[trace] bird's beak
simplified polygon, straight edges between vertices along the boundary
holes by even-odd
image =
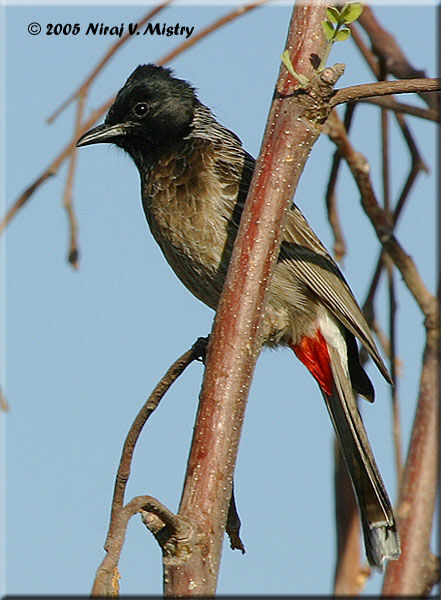
[[[112,143],[116,141],[116,139],[127,134],[127,128],[122,124],[110,125],[102,124],[91,129],[82,135],[77,141],[76,146],[79,147],[99,143]]]

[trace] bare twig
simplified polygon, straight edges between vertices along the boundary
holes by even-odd
[[[76,138],[70,141],[35,181],[28,186],[6,213],[0,223],[0,232],[1,234],[13,218],[18,212],[29,200],[37,189],[52,176],[56,174],[63,163],[71,154],[75,150]],[[94,125],[97,119],[105,113],[113,102],[113,97],[92,113],[88,120],[82,125],[82,131],[85,131]]]
[[[392,258],[400,271],[404,281],[424,314],[427,316],[433,312],[433,297],[421,278],[413,260],[405,252],[393,234],[393,220],[378,204],[371,182],[369,172],[369,166],[365,158],[360,153],[356,152],[346,134],[341,128],[337,131],[330,126],[328,133],[339,148],[348,164],[360,191],[362,206],[369,217],[380,241]]]
[[[394,229],[398,222],[407,199],[416,180],[418,174],[422,171],[428,172],[428,168],[423,161],[413,138],[402,116],[396,115],[411,154],[412,162],[411,169],[405,182],[402,189],[393,212],[392,219]],[[384,252],[382,247],[378,258],[376,267],[366,299],[363,306],[363,310],[369,324],[373,327],[374,321],[374,299],[382,270],[384,266],[383,260]],[[377,328],[376,332],[388,357],[390,352],[389,341],[386,345]]]
[[[7,401],[6,397],[2,389],[0,387],[0,410],[7,412],[9,411],[9,405]]]
[[[76,269],[78,268],[78,258],[79,254],[77,237],[78,227],[77,221],[73,204],[73,187],[74,177],[77,159],[77,151],[75,150],[71,153],[66,181],[65,190],[63,198],[63,204],[68,216],[70,235],[70,240],[68,256],[69,263]],[[86,92],[82,92],[78,97],[77,104],[77,111],[74,132],[74,137],[77,138],[80,134],[83,115],[86,98]]]
[[[325,199],[326,203],[328,218],[330,224],[334,235],[334,243],[333,248],[334,252],[334,256],[337,261],[341,261],[346,253],[346,246],[342,230],[339,219],[335,191],[342,158],[338,148],[334,153]],[[350,103],[346,105],[345,115],[343,123],[346,131],[348,132],[351,124],[355,109],[357,103]]]
[[[389,370],[393,384],[390,388],[391,401],[392,407],[393,433],[397,479],[400,483],[402,472],[402,450],[401,427],[399,416],[399,401],[396,362],[396,289],[394,275],[394,266],[392,261],[388,255],[384,253],[383,262],[386,266],[388,283],[389,305]],[[390,217],[391,213],[390,186],[390,149],[389,126],[389,114],[386,108],[381,108],[382,165],[383,205],[385,211]],[[383,60],[380,60],[380,79],[384,81],[387,77],[387,71]]]
[[[397,365],[396,346],[396,311],[397,307],[396,298],[396,288],[394,274],[393,264],[389,256],[386,253],[383,258],[386,264],[386,268],[388,280],[389,297],[389,370],[393,383],[390,389],[392,408],[393,434],[395,453],[395,458],[397,478],[398,484],[401,480],[403,466],[402,461],[402,436],[400,418],[400,411],[398,391]]]
[[[368,567],[363,568],[361,564],[360,535],[360,527],[357,503],[347,469],[342,458],[338,444],[335,444],[335,464],[334,481],[335,515],[337,538],[336,562],[334,576],[334,595],[358,595],[364,586],[370,572]],[[335,188],[338,172],[343,156],[337,144],[333,160],[326,198],[328,209],[328,217],[334,232],[334,252],[338,247],[336,242],[340,242],[340,248],[343,249],[344,240],[338,222],[336,225],[336,207],[329,208],[330,193],[335,204]],[[335,110],[328,119],[327,127],[333,127],[335,137],[337,131],[348,133],[357,103],[351,103],[346,106],[344,122],[340,120]],[[364,361],[368,359],[366,351]]]
[[[191,362],[198,359],[201,353],[202,346],[206,344],[207,338],[199,338],[196,343],[179,358],[174,362],[156,386],[146,402],[139,412],[131,426],[125,440],[117,473],[115,483],[108,537],[104,547],[107,549],[108,541],[113,535],[114,527],[117,511],[123,506],[125,491],[128,479],[130,475],[131,465],[134,449],[140,434],[146,422],[152,413],[157,407],[163,396],[174,382]]]
[[[225,530],[230,540],[230,545],[231,549],[236,550],[234,549],[240,550],[244,555],[245,551],[245,548],[240,537],[240,532],[241,522],[238,514],[236,505],[235,500],[234,485],[232,485],[232,490],[228,513]]]
[[[193,531],[190,524],[180,517],[176,515],[154,497],[148,496],[139,496],[134,498],[116,513],[112,536],[108,539],[107,548],[107,553],[97,570],[90,597],[114,597],[119,595],[119,574],[118,565],[125,538],[128,523],[131,517],[139,512],[146,512],[154,515],[167,527],[168,535],[168,540],[173,539],[175,543],[182,546],[191,539]]]
[[[357,101],[365,98],[395,94],[400,93],[412,93],[422,91],[433,92],[441,89],[441,78],[427,78],[425,79],[413,79],[394,81],[382,81],[351,86],[337,90],[330,101],[330,106],[333,107],[339,104],[352,101]]]
[[[365,98],[360,99],[360,102],[375,104],[381,107],[386,108],[395,112],[406,114],[439,123],[440,119],[440,113],[434,109],[426,109],[416,106],[398,102],[393,98],[386,96],[385,97]]]
[[[390,358],[391,354],[391,350],[390,341],[383,330],[381,326],[379,321],[375,318],[372,323],[372,329],[376,336],[381,346],[386,357]]]
[[[126,437],[116,477],[110,519],[109,530],[104,547],[106,551],[106,555],[97,571],[93,587],[92,596],[98,596],[115,595],[118,591],[118,586],[119,573],[117,568],[129,518],[138,512],[146,512],[155,516],[155,522],[159,524],[156,529],[150,526],[148,518],[143,515],[143,520],[154,533],[156,538],[164,544],[172,537],[177,540],[185,538],[190,531],[189,526],[184,520],[174,514],[157,500],[149,496],[139,496],[124,506],[125,489],[130,475],[131,463],[135,446],[143,427],[151,414],[157,407],[165,393],[192,361],[198,360],[205,349],[207,338],[199,338],[191,348],[172,364],[155,388],[133,422]],[[167,526],[167,539],[160,537],[159,532],[163,526]]]
[[[412,66],[394,37],[390,32],[383,28],[376,18],[371,8],[365,5],[362,13],[358,21],[365,30],[369,37],[371,42],[373,51],[385,65],[387,72],[399,79],[425,78],[425,71],[417,69]],[[424,90],[419,90],[421,96],[426,102],[431,107],[439,111],[439,95],[426,94]]]

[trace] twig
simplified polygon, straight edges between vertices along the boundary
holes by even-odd
[[[365,158],[360,153],[356,152],[344,131],[336,131],[329,127],[328,133],[341,151],[354,177],[360,192],[362,205],[372,224],[382,245],[391,256],[399,270],[408,288],[424,314],[428,316],[433,310],[432,295],[424,283],[419,274],[414,262],[411,257],[407,255],[393,234],[393,220],[378,204],[371,182],[369,172],[369,166]]]
[[[412,157],[412,166],[394,210],[393,219],[393,224],[395,228],[405,203],[409,196],[411,188],[415,182],[418,173],[422,170],[428,172],[427,167],[422,159],[404,118],[402,114],[395,113],[395,115]],[[375,76],[379,79],[381,76],[380,65],[379,61],[367,47],[360,35],[355,24],[351,24],[352,38]],[[384,265],[383,261],[384,251],[382,247],[377,264],[376,270],[364,307],[365,311],[369,313],[373,320],[373,302],[380,274]],[[394,98],[383,98],[380,97],[372,99],[364,99],[361,101],[383,103],[394,102]],[[370,9],[370,20],[374,17]],[[439,110],[436,110],[438,121]]]
[[[384,64],[388,73],[400,79],[424,78],[426,75],[424,71],[414,68],[410,63],[393,35],[381,26],[370,7],[366,5],[358,21],[365,30],[369,37],[371,42],[373,51]],[[420,95],[426,102],[431,107],[439,111],[439,95],[434,95],[426,94],[424,90],[420,90]]]
[[[42,173],[30,186],[28,186],[6,213],[0,223],[0,233],[3,232],[12,219],[17,213],[27,202],[33,194],[47,179],[56,174],[59,168],[75,149],[76,137],[70,141]],[[92,113],[88,120],[82,125],[82,131],[85,131],[94,125],[97,119],[106,112],[113,102],[113,97]]]
[[[379,75],[379,71],[378,60],[371,51],[365,43],[361,35],[355,22],[348,25],[351,31],[351,38],[355,43],[357,47],[361,53],[366,62],[369,66],[374,74],[378,79]]]
[[[125,440],[116,477],[115,482],[108,536],[104,547],[107,551],[108,541],[113,535],[114,524],[118,510],[123,506],[126,486],[130,475],[131,465],[134,449],[140,434],[146,422],[152,413],[156,408],[164,395],[177,378],[181,375],[185,368],[200,357],[202,349],[206,344],[207,338],[199,338],[192,347],[173,363],[159,382],[137,415],[130,428]]]
[[[355,43],[374,75],[379,79],[379,65],[378,60],[364,42],[357,28],[356,23],[351,23],[349,26],[351,30],[351,37]],[[415,116],[419,116],[439,122],[439,102],[436,101],[437,96],[431,93],[426,95],[425,99],[432,98],[430,101],[431,109],[426,112],[420,113],[420,109],[413,107],[409,110],[410,114],[415,114]],[[384,104],[389,102],[393,102],[393,99],[383,98],[379,98],[373,99],[362,99],[363,102],[373,102],[379,104]],[[414,108],[415,108],[415,112],[411,112]],[[366,10],[366,5],[364,11]]]
[[[330,224],[334,235],[334,244],[333,246],[334,256],[337,261],[341,261],[346,253],[346,246],[342,228],[339,219],[335,192],[341,161],[341,156],[340,152],[337,148],[334,153],[325,199],[326,203],[328,218]],[[356,103],[348,103],[346,107],[343,125],[348,133],[351,124],[355,109],[357,105]]]
[[[394,81],[383,81],[351,86],[337,90],[330,101],[330,106],[333,107],[344,102],[358,101],[365,98],[388,95],[399,93],[412,93],[422,91],[433,92],[441,89],[441,78],[426,78],[424,79],[413,79]]]
[[[375,317],[372,323],[372,329],[378,339],[381,346],[386,357],[390,359],[391,353],[391,348],[390,341],[383,330],[379,321]]]
[[[107,553],[97,570],[90,597],[113,597],[119,595],[119,574],[118,565],[125,538],[128,523],[131,517],[140,511],[154,514],[168,529],[169,537],[181,543],[191,538],[193,532],[190,524],[186,522],[183,518],[176,515],[154,497],[150,496],[136,496],[127,505],[121,508],[115,516],[115,520],[112,535],[108,540],[106,549]]]
[[[386,267],[388,283],[389,307],[389,344],[390,348],[389,357],[389,370],[393,384],[390,388],[391,401],[392,405],[393,435],[397,476],[398,485],[401,480],[402,470],[402,450],[401,427],[399,415],[399,402],[396,366],[396,296],[394,273],[394,266],[390,257],[385,253],[382,260]],[[390,145],[389,132],[389,115],[387,109],[381,107],[382,165],[383,199],[383,206],[385,211],[389,216],[391,213],[390,186],[390,158],[389,149]],[[387,70],[383,60],[380,58],[380,79],[384,81],[387,77]]]
[[[383,590],[383,595],[425,595],[436,578],[437,572],[429,550],[431,526],[435,497],[437,472],[436,461],[436,430],[438,403],[437,375],[439,368],[439,335],[438,314],[436,301],[421,279],[413,261],[404,251],[393,234],[394,218],[378,205],[369,177],[369,169],[364,157],[355,151],[344,133],[334,139],[348,163],[360,191],[363,208],[369,217],[383,248],[391,257],[400,271],[405,283],[424,314],[427,330],[427,341],[424,357],[420,395],[408,460],[404,472],[399,513],[399,528],[401,535],[403,552],[399,561],[389,563]],[[396,208],[401,211],[402,204]]]
[[[77,151],[75,150],[71,153],[66,181],[65,190],[63,197],[63,204],[68,216],[70,235],[70,240],[68,256],[69,263],[76,269],[78,268],[78,255],[79,257],[77,237],[78,226],[72,199],[73,193],[73,187],[74,177],[77,160]],[[77,111],[74,130],[74,137],[79,137],[86,98],[86,91],[79,95],[77,102]]]
[[[349,165],[354,174],[361,193],[362,206],[369,217],[373,225],[379,239],[394,261],[400,272],[406,285],[422,311],[424,315],[429,316],[433,311],[432,295],[424,283],[411,256],[407,255],[398,241],[391,231],[390,223],[386,213],[379,206],[371,185],[369,176],[365,169],[365,160],[359,154],[353,162]]]
[[[389,369],[393,384],[390,389],[392,408],[393,434],[397,478],[398,486],[401,480],[403,466],[402,451],[402,435],[400,417],[400,411],[398,391],[397,366],[396,341],[396,311],[397,307],[396,296],[396,288],[395,284],[393,263],[388,255],[384,253],[383,260],[386,265],[389,293]]]
[[[374,104],[398,113],[402,113],[439,123],[440,119],[440,112],[433,109],[425,109],[420,107],[398,102],[393,98],[386,96],[385,97],[365,98],[360,99],[361,102]]]
[[[411,132],[403,115],[396,112],[395,116],[411,155],[412,165],[406,184],[403,188],[400,198],[395,209],[395,218],[398,218],[398,211],[401,211],[401,206],[399,209],[400,204],[408,194],[407,186],[411,187],[413,183],[413,179],[421,170],[428,174],[430,171],[422,158],[412,133]]]
[[[158,534],[163,525],[167,525],[168,537],[185,538],[190,531],[189,526],[182,518],[177,516],[154,498],[150,496],[138,496],[124,506],[125,489],[130,475],[131,463],[135,446],[144,425],[152,413],[156,409],[165,393],[192,361],[198,360],[205,351],[207,338],[198,338],[194,345],[173,363],[158,383],[132,424],[126,437],[116,477],[114,490],[108,534],[104,546],[106,554],[96,574],[92,592],[92,596],[100,596],[113,595],[118,592],[118,583],[119,575],[117,567],[129,519],[138,512],[151,512],[160,523],[156,532],[149,524],[148,520],[143,516],[144,521],[154,533],[159,542]]]
[[[7,412],[9,411],[9,405],[7,401],[6,397],[2,389],[0,387],[0,410]]]
[[[270,0],[258,0],[247,5],[238,7],[229,13],[218,19],[181,44],[179,46],[155,62],[159,65],[164,65],[205,37],[210,33],[218,29],[236,18],[261,5],[268,2]],[[120,47],[131,37],[130,33],[127,33],[111,46],[103,57],[79,87],[48,117],[47,122],[52,123],[62,111],[79,95],[88,89],[95,78],[105,65]],[[139,28],[149,21],[160,11],[170,4],[173,0],[166,0],[148,13],[137,23]]]
[[[241,522],[238,514],[236,505],[235,500],[234,485],[233,483],[226,525],[225,530],[230,540],[230,546],[232,550],[239,549],[244,555],[245,551],[245,548],[242,541],[240,537],[240,532]]]

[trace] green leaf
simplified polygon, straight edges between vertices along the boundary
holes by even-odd
[[[335,33],[334,28],[331,22],[329,21],[323,21],[322,24],[323,29],[326,39],[330,41],[334,39],[334,35]]]
[[[281,59],[283,63],[287,69],[290,73],[294,74],[294,70],[290,57],[289,52],[290,51],[286,50],[281,54]]]
[[[334,23],[338,23],[341,21],[341,17],[340,12],[336,7],[332,6],[328,6],[326,9],[326,13],[328,18],[330,22]]]
[[[289,51],[285,50],[281,55],[281,59],[283,63],[289,72],[296,78],[299,83],[300,87],[304,87],[309,84],[309,79],[305,76],[295,71],[290,58]]]
[[[352,2],[346,3],[341,12],[341,16],[342,20],[346,23],[350,23],[354,21],[359,18],[363,11],[363,6],[361,2]]]
[[[350,29],[346,27],[342,28],[337,32],[337,33],[335,37],[335,41],[344,41],[348,39],[350,35]]]

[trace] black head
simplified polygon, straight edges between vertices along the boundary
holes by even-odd
[[[118,93],[114,103],[110,108],[103,124],[85,133],[77,142],[77,147],[98,143],[113,143],[129,152],[139,166],[153,157],[159,155],[172,144],[184,137],[189,133],[195,107],[198,103],[194,90],[187,82],[173,77],[171,70],[151,64],[139,66],[131,75]]]

